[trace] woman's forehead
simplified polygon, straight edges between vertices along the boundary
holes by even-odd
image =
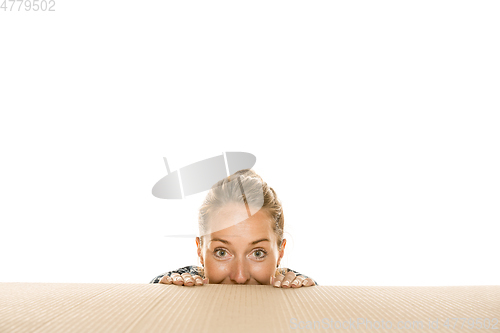
[[[260,211],[249,218],[243,219],[241,222],[236,219],[231,220],[229,224],[227,222],[224,218],[228,218],[228,216],[221,215],[213,220],[215,229],[209,228],[214,230],[207,235],[207,240],[216,239],[216,238],[231,241],[232,238],[236,242],[252,242],[259,239],[270,239],[275,237],[271,225],[271,219],[267,213]],[[225,228],[221,228],[221,226],[226,226]]]
[[[260,230],[267,232],[271,227],[271,222],[272,220],[269,214],[264,210],[260,210],[251,216],[248,211],[244,206],[235,204],[227,206],[220,209],[209,219],[207,227],[208,233],[212,233],[225,230],[232,230],[228,233],[242,234],[251,231]]]

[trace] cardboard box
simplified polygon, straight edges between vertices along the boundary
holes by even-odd
[[[453,331],[477,332],[479,325],[489,325],[488,332],[500,331],[500,286],[426,287],[368,287],[320,286],[291,289],[274,288],[270,286],[210,285],[190,287],[155,284],[92,284],[36,283],[0,283],[0,332],[194,332],[279,332],[316,331],[350,331],[365,332],[402,330],[420,332]],[[470,330],[468,322],[460,329],[464,321],[451,318],[472,318],[475,328]]]

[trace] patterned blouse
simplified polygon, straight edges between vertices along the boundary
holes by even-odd
[[[199,277],[205,278],[204,272],[202,267],[196,266],[186,266],[176,270],[167,272],[160,275],[159,275],[149,282],[152,283],[159,283],[162,277],[166,275],[171,276],[172,273],[177,273],[179,274],[188,273],[193,276],[196,275],[201,276]],[[277,271],[283,275],[290,271],[295,273],[298,277],[299,276],[306,278],[310,278],[307,276],[299,273],[293,270],[286,268],[278,268]],[[313,280],[317,286],[318,285],[316,281],[313,278]]]

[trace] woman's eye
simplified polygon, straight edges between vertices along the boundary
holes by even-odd
[[[225,250],[221,249],[216,249],[214,252],[217,257],[224,257],[226,252]],[[221,252],[222,254],[222,255],[220,254]]]
[[[212,252],[214,253],[215,257],[219,258],[223,258],[227,257],[227,251],[223,249],[216,249]],[[267,252],[264,250],[260,249],[253,252],[253,253],[257,259],[262,259],[266,257],[267,256]]]
[[[266,256],[266,252],[263,250],[256,250],[254,253],[256,257],[260,258],[258,259],[263,258]]]

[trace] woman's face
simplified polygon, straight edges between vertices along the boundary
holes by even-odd
[[[276,268],[284,253],[286,240],[283,240],[282,248],[278,249],[276,236],[271,227],[271,219],[268,214],[260,210],[249,218],[245,210],[238,209],[229,205],[220,210],[214,218],[214,222],[222,226],[231,221],[243,221],[226,228],[209,234],[204,237],[203,247],[200,246],[199,238],[197,236],[198,255],[205,271],[205,277],[209,279],[209,284],[231,284],[264,285],[270,284],[270,277],[274,275]]]

